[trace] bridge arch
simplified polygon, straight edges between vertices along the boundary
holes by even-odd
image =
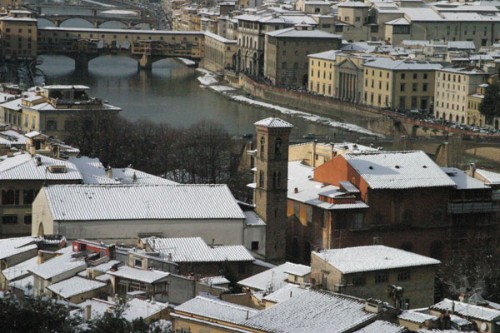
[[[66,18],[59,21],[55,20],[53,21],[57,26],[57,22],[59,23],[58,26],[63,27],[72,28],[70,27],[75,27],[76,22],[78,22],[78,24],[84,24],[83,28],[92,28],[94,27],[93,22],[87,19],[79,17],[75,17],[73,18]],[[83,26],[78,26],[79,28]]]
[[[116,25],[120,25],[120,27],[118,29],[128,28],[132,26],[125,22],[120,20],[119,20],[114,19],[110,20],[100,23],[98,27],[104,29],[117,29]]]

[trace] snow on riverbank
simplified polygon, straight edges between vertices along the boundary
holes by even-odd
[[[309,113],[301,111],[291,109],[272,104],[259,101],[240,95],[235,96],[231,96],[231,100],[232,99],[236,101],[269,109],[273,110],[278,111],[283,114],[301,118],[311,122],[321,123],[321,124],[335,128],[340,128],[345,130],[380,137],[384,136],[371,131],[360,126],[354,124],[339,122],[326,117],[323,117]]]
[[[208,86],[212,90],[227,96],[233,100],[239,102],[264,108],[279,112],[283,114],[304,119],[308,121],[317,123],[334,128],[340,128],[349,131],[379,137],[383,137],[383,135],[377,134],[369,130],[357,125],[348,123],[339,122],[326,117],[322,117],[305,112],[287,108],[272,104],[259,101],[240,95],[231,95],[237,89],[227,86],[221,85],[217,85],[218,81],[214,74],[209,71],[202,69],[197,69],[197,71],[204,74],[196,79],[204,86]]]

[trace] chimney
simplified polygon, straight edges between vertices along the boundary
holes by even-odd
[[[475,163],[470,163],[469,168],[469,172],[471,177],[475,178],[475,175],[476,167]]]
[[[109,164],[107,170],[106,168],[107,177],[109,178],[113,178],[113,173],[112,168]]]
[[[85,320],[89,321],[91,318],[91,305],[89,304],[85,306]]]
[[[40,166],[42,165],[42,161],[40,156],[36,156],[35,158],[35,162],[36,166]]]

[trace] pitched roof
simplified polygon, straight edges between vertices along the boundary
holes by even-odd
[[[381,320],[377,320],[372,323],[359,330],[358,330],[353,333],[382,333],[380,332],[387,333],[403,333],[407,332],[406,328],[394,324],[387,321]]]
[[[126,308],[122,315],[123,318],[131,322],[134,320],[142,317],[143,319],[154,316],[166,308],[168,305],[156,302],[151,302],[147,300],[137,299],[139,298],[134,298],[126,303]]]
[[[175,308],[175,313],[183,312],[217,320],[233,323],[241,323],[260,312],[259,310],[223,301],[218,299],[198,296],[180,305]]]
[[[250,253],[243,245],[221,246],[208,246],[201,237],[179,238],[164,238],[151,237],[142,239],[143,242],[148,244],[155,252],[160,252],[162,256],[171,258],[172,261],[177,262],[213,262],[236,261],[253,261],[254,259]]]
[[[483,169],[476,169],[475,172],[484,178],[487,184],[494,184],[492,185],[500,184],[500,173],[495,173],[497,172],[490,171]]]
[[[80,173],[73,164],[67,161],[55,159],[53,158],[41,155],[36,155],[34,159],[30,154],[24,153],[19,153],[4,159],[0,163],[0,180],[81,180],[82,178]],[[52,166],[65,166],[67,172],[51,172],[49,171]],[[37,164],[36,158],[39,158],[41,163]]]
[[[462,170],[452,167],[442,167],[442,169],[450,178],[456,185],[456,189],[485,189],[489,187],[479,180],[473,178],[468,175]]]
[[[37,245],[32,244],[35,239],[36,238],[28,236],[29,237],[20,237],[16,238],[0,239],[0,260],[5,259],[11,256],[25,252],[30,251],[37,249]]]
[[[390,58],[379,57],[377,58],[368,59],[364,64],[365,67],[374,68],[386,69],[391,70],[424,70],[429,71],[442,69],[443,66],[441,64],[428,62],[423,62],[411,60],[394,60]]]
[[[271,117],[269,118],[263,119],[254,123],[255,126],[259,126],[273,128],[293,128],[293,125],[279,118]]]
[[[171,219],[245,219],[244,215],[230,191],[226,185],[74,185],[54,185],[42,188],[46,194],[52,216],[55,221],[115,220],[158,219],[156,220]]]
[[[87,292],[105,287],[107,284],[99,281],[86,279],[78,276],[73,277],[51,285],[46,288],[50,290],[56,294],[64,298],[68,298]]]
[[[131,267],[124,265],[126,266],[121,266],[116,269],[118,270],[108,270],[107,274],[118,277],[131,280],[140,281],[145,283],[149,283],[151,284],[165,279],[171,274],[163,271],[155,270],[149,270],[139,269]]]
[[[363,246],[335,249],[324,250],[320,252],[312,252],[312,254],[325,261],[340,271],[344,274],[356,273],[370,271],[383,270],[401,268],[423,266],[440,264],[440,261],[435,259],[399,249],[389,247],[381,245],[372,245],[370,246]]]
[[[347,161],[359,174],[368,184],[373,189],[403,189],[414,188],[455,186],[455,184],[440,167],[435,164],[423,151],[406,151],[404,152],[391,152],[371,154],[345,154],[344,157]]]
[[[279,30],[272,31],[265,34],[273,37],[300,38],[330,38],[341,39],[342,37],[338,35],[332,34],[328,32],[320,30],[315,30],[297,29],[294,27],[290,27],[292,28],[287,28]]]
[[[272,307],[260,312],[246,320],[242,325],[258,329],[269,332],[280,333],[304,333],[308,332],[323,333],[333,333],[350,331],[355,328],[373,320],[376,314],[369,313],[364,310],[365,304],[364,300],[359,299],[352,297],[321,291],[307,290],[298,297],[293,297],[286,301],[278,303]]]
[[[83,257],[75,257],[73,252],[68,251],[61,255],[55,257],[29,270],[34,274],[39,276],[46,280],[50,279],[66,272],[75,271],[75,275],[79,271],[85,270],[87,266]]]
[[[38,265],[38,259],[36,256],[32,258],[15,265],[3,270],[2,273],[5,277],[7,280],[12,281],[30,274],[29,270]]]
[[[288,279],[288,275],[287,271],[297,269],[308,266],[287,262],[283,264],[262,272],[237,282],[239,285],[253,289],[257,290],[266,291],[275,291],[288,284],[289,283],[285,281]]]
[[[438,303],[429,307],[429,309],[441,311],[441,310],[448,311],[463,316],[477,319],[487,321],[500,320],[500,311],[495,309],[487,308],[482,306],[474,305],[457,301],[453,301],[445,298],[445,299]]]

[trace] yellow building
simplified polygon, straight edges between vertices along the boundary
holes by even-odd
[[[92,98],[87,95],[89,87],[85,86],[58,85],[39,87],[37,95],[21,99],[22,117],[21,130],[25,132],[36,131],[59,138],[64,138],[73,121],[75,116],[85,113],[92,113],[107,112],[113,114],[117,114],[122,109],[105,103],[101,100],[96,98]]]
[[[478,126],[482,127],[485,126],[485,117],[479,110],[479,106],[484,98],[485,89],[489,85],[485,84],[482,84],[477,88],[476,93],[472,94],[467,97],[467,102],[466,123],[467,125]]]
[[[474,121],[474,114],[478,107],[475,103],[478,101],[479,96],[473,96],[469,109],[469,102],[470,96],[475,94],[478,87],[486,81],[488,74],[481,70],[476,68],[471,69],[463,68],[445,68],[437,71],[436,75],[435,92],[435,102],[434,109],[435,117],[454,122],[464,124],[468,124]],[[466,118],[469,114],[469,119]]]
[[[308,55],[309,61],[308,91],[326,96],[333,97],[335,96],[335,68],[337,55],[342,51],[336,50],[331,50],[324,52]]]
[[[403,60],[393,60],[389,58],[378,58],[364,62],[364,73],[363,98],[364,104],[374,107],[404,110],[417,109],[427,111],[431,109],[434,98],[434,81],[435,71],[442,68],[441,64]]]
[[[0,46],[0,55],[9,60],[29,60],[36,59],[37,53],[37,20],[33,18],[31,12],[22,10],[11,10],[8,15],[0,18]]]
[[[363,298],[372,298],[387,302],[401,309],[416,308],[428,306],[434,304],[434,282],[437,266],[441,261],[403,250],[380,245],[362,246],[339,249],[324,250],[320,252],[312,252],[311,261],[311,276],[323,289]],[[387,286],[393,286],[393,292],[400,291],[398,295],[391,294]]]

